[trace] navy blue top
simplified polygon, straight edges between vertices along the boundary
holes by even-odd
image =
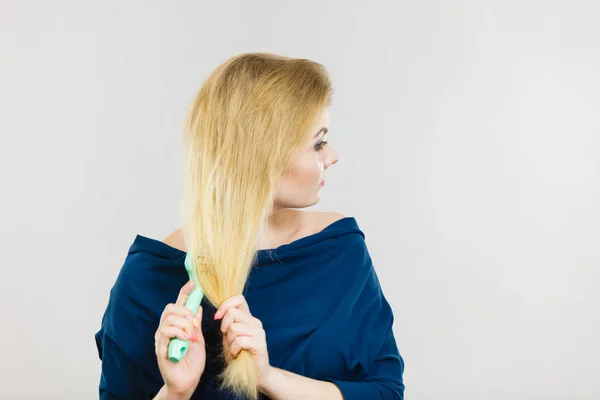
[[[270,250],[258,250],[258,263],[252,269],[243,293],[253,316],[261,320],[265,331],[271,365],[310,378],[332,382],[339,387],[345,400],[403,400],[404,387],[403,380],[404,361],[399,353],[392,328],[394,318],[392,310],[383,293],[364,240],[365,236],[358,226],[354,217],[345,217],[329,225],[322,231]],[[184,265],[186,253],[161,241],[137,235],[128,252],[121,270],[111,291],[100,329],[94,336],[102,365],[99,389],[101,399],[151,399],[163,385],[154,350],[154,338],[164,306],[176,300],[179,290],[188,280]],[[215,310],[204,298],[202,327],[207,349],[206,367],[192,399],[215,400],[233,399],[230,394],[217,391],[216,374],[224,369],[217,356],[222,348],[221,320],[213,321]],[[263,393],[261,399],[269,399]]]

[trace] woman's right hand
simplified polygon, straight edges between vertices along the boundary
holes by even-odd
[[[159,367],[165,386],[166,391],[171,394],[179,396],[191,396],[198,384],[205,367],[206,357],[205,341],[202,332],[201,325],[203,308],[199,307],[196,317],[192,311],[185,307],[186,299],[194,287],[194,282],[190,281],[181,288],[175,304],[167,304],[161,316],[160,323],[155,335],[155,351]],[[185,340],[191,340],[186,355],[178,362],[174,362],[168,359],[168,347],[170,339],[175,337]]]

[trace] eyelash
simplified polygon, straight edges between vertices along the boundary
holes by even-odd
[[[328,142],[327,141],[323,141],[321,142],[315,146],[316,151],[321,151]]]

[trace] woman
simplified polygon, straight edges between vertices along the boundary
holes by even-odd
[[[248,53],[231,58],[217,68],[204,83],[193,104],[186,126],[186,163],[183,202],[183,225],[162,241],[137,235],[111,292],[100,330],[95,335],[102,367],[99,391],[102,399],[236,399],[245,397],[271,399],[403,399],[403,362],[394,339],[392,310],[382,291],[364,240],[365,236],[354,218],[330,212],[306,212],[295,209],[316,205],[329,166],[338,161],[337,154],[327,142],[332,87],[324,67],[312,61],[264,53]],[[199,254],[195,267],[205,296],[196,316],[183,305],[193,287],[183,266],[186,254]],[[168,360],[167,345],[173,337],[191,341],[187,354],[179,363]]]

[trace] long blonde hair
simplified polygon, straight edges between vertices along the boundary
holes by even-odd
[[[206,298],[215,308],[234,295],[242,294],[251,269],[256,263],[258,239],[273,209],[273,202],[279,181],[294,156],[307,142],[309,132],[325,109],[330,105],[333,90],[325,67],[311,60],[287,57],[268,53],[244,53],[231,58],[217,67],[204,82],[192,104],[186,123],[184,138],[184,175],[182,199],[182,220],[184,238],[188,251],[195,255],[195,267]],[[242,350],[235,359],[231,360],[220,375],[221,387],[252,399],[259,398],[258,377],[248,350]],[[224,348],[221,360],[230,349]]]

